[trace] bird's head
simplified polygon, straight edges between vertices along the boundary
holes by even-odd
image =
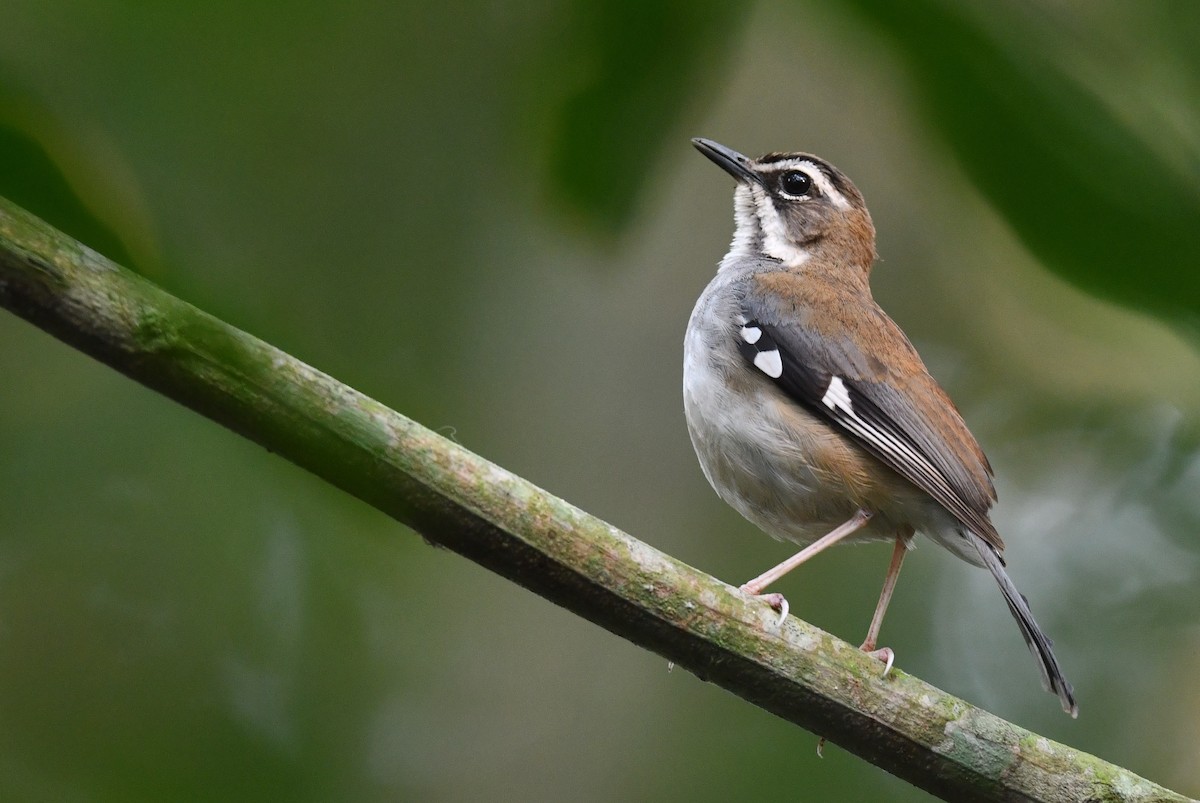
[[[696,138],[691,141],[699,151],[735,178],[738,183],[735,193],[735,233],[729,257],[766,257],[780,261],[784,267],[798,267],[819,256],[822,263],[837,267],[856,267],[868,274],[875,257],[875,231],[861,193],[839,169],[819,158],[805,153],[771,153],[754,160],[711,140]]]

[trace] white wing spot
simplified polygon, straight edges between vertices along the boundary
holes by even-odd
[[[776,348],[775,350],[765,351],[759,352],[754,359],[754,365],[768,376],[774,379],[780,378],[783,372],[782,360],[779,352]]]
[[[956,498],[941,472],[924,457],[889,429],[864,420],[853,410],[847,386],[839,376],[832,376],[821,402],[832,411],[840,411],[847,417],[839,422],[847,429],[888,454],[896,457],[914,473],[952,499]]]
[[[752,345],[758,342],[762,335],[762,331],[760,328],[751,326],[744,326],[741,330],[741,336],[745,342]]]
[[[848,391],[842,379],[836,375],[831,378],[825,394],[822,399],[822,403],[832,410],[840,408],[849,414],[854,415],[852,408]]]

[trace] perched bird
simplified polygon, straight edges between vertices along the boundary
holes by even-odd
[[[786,617],[786,601],[779,594],[762,594],[769,584],[820,551],[840,541],[895,540],[893,556],[864,647],[891,666],[891,650],[876,650],[879,629],[906,551],[918,531],[969,563],[990,570],[1040,669],[1044,687],[1058,696],[1065,711],[1076,717],[1077,702],[1046,637],[1005,570],[1002,541],[988,515],[995,498],[991,466],[952,402],[932,377],[906,336],[872,299],[868,277],[876,257],[874,228],[860,191],[835,166],[805,153],[773,153],[754,160],[712,141],[697,138],[694,147],[735,178],[735,231],[730,249],[694,307],[685,335],[684,400],[688,429],[703,472],[720,497],[767,534],[805,546],[796,556],[742,586],[743,591],[766,599]]]

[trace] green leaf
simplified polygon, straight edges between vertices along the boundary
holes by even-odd
[[[119,263],[132,266],[138,265],[117,234],[96,216],[78,195],[59,166],[51,157],[38,139],[23,122],[27,121],[30,104],[0,83],[0,194],[50,222],[60,229]]]
[[[672,0],[642,3],[604,0],[575,4],[573,17],[538,71],[538,79],[574,78],[572,85],[550,102],[548,158],[549,178],[554,192],[590,225],[615,233],[628,224],[652,164],[699,95],[712,87],[712,80],[738,36],[746,5],[706,0],[699,2]]]
[[[885,0],[846,0],[844,5],[859,12],[891,38],[912,69],[932,119],[971,178],[1027,246],[1048,268],[1077,286],[1106,299],[1148,311],[1174,322],[1194,323],[1200,313],[1200,193],[1196,176],[1181,174],[1120,120],[1092,93],[1037,47],[1040,37],[1014,9],[998,3],[988,7],[988,26],[968,6],[931,0],[896,3]]]

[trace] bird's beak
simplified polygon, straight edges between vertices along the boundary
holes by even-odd
[[[757,174],[750,168],[751,160],[741,154],[714,141],[703,138],[693,138],[692,142],[698,151],[727,172],[740,182],[753,182],[759,180]]]

